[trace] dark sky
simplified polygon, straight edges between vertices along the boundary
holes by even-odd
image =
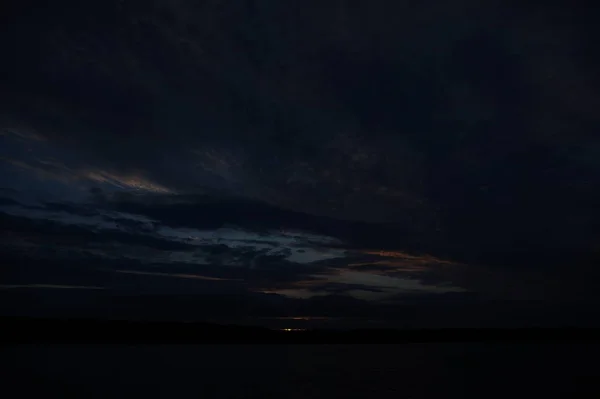
[[[303,299],[319,296],[351,297],[374,304],[417,298],[473,297],[500,300],[597,301],[600,253],[600,113],[600,100],[595,23],[582,7],[525,5],[517,2],[445,1],[397,4],[346,0],[290,2],[260,1],[116,0],[9,1],[1,13],[0,112],[0,246],[6,265],[1,287],[5,290],[44,289],[121,290],[134,293],[273,294]]]

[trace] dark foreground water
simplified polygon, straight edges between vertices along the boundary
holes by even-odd
[[[557,344],[478,344],[337,345],[256,345],[74,346],[14,346],[2,348],[0,353],[2,398],[41,397],[120,398],[142,397],[251,398],[443,398],[450,397],[505,398],[600,397],[600,369],[597,361],[600,350],[599,345]]]

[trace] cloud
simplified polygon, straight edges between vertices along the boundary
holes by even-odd
[[[365,299],[381,300],[402,294],[406,295],[415,294],[427,294],[434,295],[440,293],[465,291],[465,289],[451,284],[447,281],[426,282],[422,281],[418,273],[414,273],[415,269],[396,271],[395,274],[382,272],[381,270],[371,270],[357,271],[355,265],[349,259],[345,264],[330,265],[321,274],[312,274],[309,279],[288,282],[274,286],[266,291],[288,296],[305,298],[317,295],[323,295],[334,292],[347,294]],[[434,266],[429,268],[417,267],[418,272],[438,274]]]
[[[0,131],[0,135],[4,136],[7,135],[13,135],[22,140],[26,140],[45,141],[44,137],[30,130],[19,128],[5,128]]]
[[[7,158],[1,159],[12,165],[31,171],[37,176],[43,179],[52,179],[63,183],[84,184],[90,185],[94,183],[120,189],[127,189],[136,191],[165,194],[174,194],[175,191],[152,181],[144,177],[140,174],[133,173],[129,174],[117,174],[112,172],[96,169],[79,167],[81,168],[74,169],[55,161],[41,159],[28,163],[23,161]]]
[[[150,264],[156,263],[200,265],[215,265],[253,270],[257,273],[272,273],[274,278],[282,278],[286,275],[302,274],[304,270],[314,271],[310,264],[321,260],[344,256],[344,251],[318,247],[338,240],[331,238],[298,231],[255,231],[233,226],[208,229],[176,228],[166,226],[144,216],[75,204],[48,203],[36,207],[4,206],[0,212],[5,228],[3,246],[7,250],[53,257],[77,256],[83,259],[88,256],[134,261]],[[300,248],[303,252],[299,260],[296,252]]]
[[[600,150],[597,128],[594,49],[585,31],[590,21],[577,11],[528,8],[507,9],[502,5],[464,1],[454,4],[419,5],[396,12],[376,5],[348,9],[340,20],[338,8],[326,6],[316,19],[311,13],[289,13],[289,7],[275,4],[250,11],[237,2],[199,11],[161,2],[171,16],[139,4],[124,4],[117,22],[100,2],[49,17],[31,12],[14,17],[24,23],[9,25],[6,37],[19,37],[19,46],[7,46],[1,74],[5,100],[0,111],[0,186],[13,190],[2,195],[3,246],[29,256],[114,260],[138,264],[220,266],[225,279],[242,270],[254,288],[311,281],[315,285],[358,291],[358,279],[388,291],[455,287],[513,297],[558,297],[591,283],[593,261],[597,259]],[[498,15],[510,15],[502,26],[497,26]]]
[[[204,276],[196,274],[167,273],[130,270],[114,270],[114,272],[119,273],[125,273],[143,275],[168,277],[190,279],[197,279],[211,281],[228,281],[228,279],[213,277]]]
[[[87,171],[81,172],[81,175],[92,181],[100,183],[111,184],[121,188],[131,188],[131,189],[147,191],[155,193],[173,193],[175,192],[159,184],[153,182],[143,177],[134,175],[122,176],[117,175],[103,171],[93,171]]]
[[[102,287],[78,286],[61,285],[39,284],[29,284],[25,285],[0,285],[0,289],[26,289],[30,288],[53,289],[71,289],[92,290],[102,290],[106,288]]]
[[[360,250],[350,250],[337,238],[291,228],[253,230],[251,222],[243,227],[233,225],[207,228],[171,227],[146,215],[128,213],[118,210],[71,203],[47,203],[32,208],[15,206],[7,206],[2,209],[7,228],[3,245],[5,249],[38,259],[68,259],[82,262],[99,261],[120,261],[128,268],[115,268],[111,272],[162,278],[197,279],[215,282],[226,281],[241,281],[253,292],[286,292],[300,289],[315,294],[345,293],[349,294],[382,293],[369,299],[387,296],[392,292],[418,290],[435,291],[435,287],[426,287],[410,280],[385,277],[385,273],[352,271],[358,267],[357,258],[368,266],[367,257],[375,264],[380,257],[428,262],[436,259],[425,256],[421,258],[397,252],[383,252]],[[401,276],[401,271],[396,267],[394,271]],[[98,265],[97,270],[109,270]]]
[[[561,275],[565,267],[533,266],[524,269],[457,262],[430,255],[399,251],[356,248],[338,238],[291,227],[275,229],[271,228],[256,229],[254,218],[244,219],[247,211],[252,216],[254,208],[242,203],[225,209],[236,210],[240,224],[223,224],[231,213],[205,202],[209,209],[199,215],[227,216],[219,222],[197,227],[178,227],[177,219],[149,217],[156,204],[142,202],[138,209],[140,214],[126,212],[119,208],[102,208],[95,204],[46,203],[33,206],[21,206],[16,202],[2,206],[3,234],[2,251],[40,260],[59,259],[82,262],[119,262],[127,267],[112,266],[113,272],[158,278],[201,279],[214,282],[225,281],[240,282],[252,292],[269,292],[292,297],[305,298],[336,293],[376,301],[384,301],[398,295],[425,295],[438,296],[443,293],[468,291],[492,298],[511,299],[569,298],[574,295],[574,287],[583,286],[579,279],[591,271],[583,266],[573,268],[568,279]],[[168,206],[161,204],[158,209],[174,212],[183,205],[176,203]],[[195,207],[184,202],[182,216]],[[592,291],[584,288],[586,297],[592,295]],[[519,259],[521,263],[536,259]],[[187,220],[189,226],[194,225],[193,220]]]

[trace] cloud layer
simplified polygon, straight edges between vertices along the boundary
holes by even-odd
[[[351,5],[345,1],[298,7],[280,4],[167,1],[142,2],[104,1],[79,2],[65,0],[35,8],[12,4],[7,32],[0,40],[6,51],[0,70],[0,215],[3,221],[1,249],[8,259],[69,260],[112,272],[170,280],[198,280],[198,290],[222,289],[303,297],[344,294],[375,302],[408,295],[470,292],[499,298],[548,299],[593,298],[594,264],[599,258],[600,150],[597,85],[595,49],[587,32],[593,21],[575,10],[465,1],[412,6]],[[22,281],[15,270],[9,285],[66,283]],[[18,38],[18,47],[4,41]]]

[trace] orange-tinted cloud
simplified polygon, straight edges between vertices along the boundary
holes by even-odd
[[[361,269],[361,268],[373,270],[374,269],[378,269],[383,271],[406,272],[419,272],[429,270],[425,265],[411,264],[410,262],[387,260],[381,260],[383,261],[365,262],[351,263],[346,266],[353,268]]]
[[[18,128],[5,128],[0,131],[0,135],[12,135],[16,136],[21,139],[33,140],[38,141],[45,141],[46,139],[42,136],[29,129]]]
[[[400,259],[414,262],[420,264],[455,264],[455,262],[450,261],[442,259],[429,255],[412,255],[404,252],[398,251],[372,250],[360,250],[355,251],[362,254],[371,255],[375,255],[382,258],[389,258]]]
[[[336,292],[342,292],[360,299],[375,300],[382,300],[400,294],[409,294],[413,293],[426,294],[432,294],[450,292],[463,292],[463,288],[447,284],[427,284],[415,278],[391,276],[377,273],[365,272],[338,268],[332,270],[330,274],[314,275],[309,278],[284,285],[280,287],[263,290],[263,292],[272,293],[299,298],[308,298],[320,295],[326,295]]]
[[[143,191],[166,194],[172,194],[174,191],[164,186],[150,180],[140,175],[132,174],[117,174],[95,169],[97,170],[87,170],[79,172],[79,176],[99,183],[107,183],[122,188],[126,188]]]
[[[175,191],[165,186],[151,180],[145,177],[140,173],[117,173],[96,168],[72,168],[60,162],[53,159],[37,159],[31,162],[27,162],[5,157],[0,157],[1,160],[10,164],[30,171],[34,173],[39,177],[43,179],[51,179],[67,183],[85,182],[85,181],[111,185],[123,189],[127,189],[154,193],[167,194],[174,194]]]

